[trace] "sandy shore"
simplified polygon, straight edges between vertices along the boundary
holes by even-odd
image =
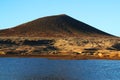
[[[98,60],[104,60],[102,59],[111,60],[120,60],[120,57],[102,57],[90,55],[85,56],[87,55],[83,56],[85,55],[0,55],[1,58],[7,58],[11,57],[15,58],[13,57],[18,58],[42,58],[51,59],[55,59],[68,60],[90,60],[92,59],[95,60],[93,59]]]

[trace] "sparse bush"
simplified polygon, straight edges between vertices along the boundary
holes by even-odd
[[[109,47],[105,49],[109,50],[116,50],[116,49],[112,47]]]
[[[95,51],[99,50],[99,48],[86,48],[83,50]]]
[[[116,43],[113,45],[111,46],[117,50],[120,50],[120,43]]]
[[[5,55],[6,53],[2,51],[0,51],[0,55]]]
[[[82,54],[78,52],[74,52],[71,54],[76,54],[77,55]]]

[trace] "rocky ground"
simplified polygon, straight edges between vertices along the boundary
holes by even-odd
[[[91,38],[83,38],[85,37],[79,38],[75,38],[71,37],[67,38],[49,38],[31,37],[14,37],[1,37],[0,40],[0,54],[3,55],[83,55],[90,56],[107,57],[111,57],[109,58],[116,57],[120,57],[120,38],[95,38],[97,37]]]

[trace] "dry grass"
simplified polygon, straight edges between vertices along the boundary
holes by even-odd
[[[115,58],[120,57],[119,45],[120,39],[118,38],[77,38],[73,37],[69,38],[43,38],[39,37],[33,38],[29,37],[10,37],[12,38],[6,37],[8,38],[0,38],[0,54],[13,55],[45,55],[76,55],[80,57],[83,56],[85,57],[90,56],[97,58],[95,57],[102,58]],[[27,44],[24,43],[28,42],[27,43]],[[90,58],[92,57],[88,57]],[[113,48],[115,49],[112,49]]]

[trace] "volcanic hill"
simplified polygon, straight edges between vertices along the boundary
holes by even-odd
[[[99,30],[89,25],[79,21],[67,15],[63,14],[61,15],[59,15],[49,16],[37,19],[33,21],[22,24],[12,28],[1,30],[0,31],[0,37],[5,37],[9,36],[10,38],[10,36],[15,37],[99,37],[103,36],[108,37],[113,36],[109,34]]]

